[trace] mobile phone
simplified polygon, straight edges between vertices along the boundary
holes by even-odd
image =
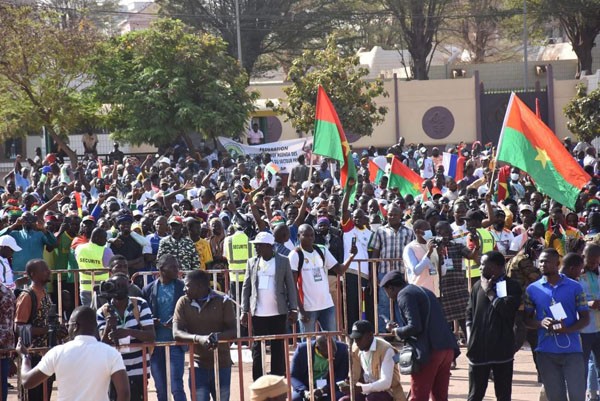
[[[341,380],[343,381],[340,381],[336,382],[336,384],[340,390],[340,391],[349,390],[350,386],[348,382]]]
[[[352,239],[352,246],[355,246],[356,244],[357,239],[358,238],[354,237]]]

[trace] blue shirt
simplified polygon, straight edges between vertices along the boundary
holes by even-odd
[[[172,341],[173,339],[171,329],[165,326],[172,318],[177,299],[174,299],[175,287],[175,282],[172,281],[168,284],[158,283],[157,294],[158,320],[159,318],[161,324],[156,326],[156,341]]]
[[[578,311],[588,311],[585,294],[580,284],[560,273],[560,279],[556,286],[552,286],[547,280],[545,276],[528,286],[526,290],[525,307],[526,312],[535,312],[535,318],[540,321],[547,317],[553,317],[549,307],[554,304],[561,303],[567,317],[562,322],[564,326],[569,327],[573,325],[578,319]],[[549,331],[543,328],[538,328],[538,346],[535,351],[537,352],[558,353],[567,353],[582,352],[581,342],[579,333],[559,334]]]
[[[590,271],[586,271],[580,276],[579,281],[580,285],[581,285],[586,296],[586,301],[600,300],[600,286],[598,274]],[[590,321],[588,325],[580,331],[585,334],[600,332],[600,311],[591,309],[590,312]]]
[[[52,246],[53,247],[57,245],[57,240],[53,234],[49,232],[46,234],[40,231],[20,229],[22,230],[11,231],[7,230],[0,232],[0,235],[8,234],[14,238],[18,246],[22,248],[21,251],[14,253],[12,261],[12,269],[16,272],[23,272],[28,261],[32,259],[43,259],[43,250],[46,245]]]

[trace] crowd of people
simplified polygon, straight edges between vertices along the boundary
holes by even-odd
[[[67,374],[65,364],[94,365],[90,374],[101,376],[89,394],[107,394],[92,399],[143,400],[146,380],[151,374],[159,401],[166,401],[169,387],[174,401],[186,401],[183,377],[187,346],[156,347],[143,352],[140,343],[180,341],[194,348],[195,393],[198,401],[215,400],[218,386],[221,401],[229,400],[232,361],[226,340],[247,336],[290,334],[294,325],[300,333],[345,331],[352,344],[322,336],[296,347],[290,370],[294,401],[313,398],[333,401],[348,397],[351,382],[358,400],[379,401],[406,400],[400,381],[401,342],[409,344],[415,355],[409,400],[447,399],[450,375],[463,346],[469,363],[469,401],[482,400],[492,374],[497,400],[511,400],[514,354],[528,341],[547,400],[597,400],[600,359],[600,200],[597,158],[593,146],[564,140],[564,144],[591,177],[573,211],[539,192],[527,174],[512,166],[506,183],[500,181],[492,144],[452,145],[443,150],[458,154],[458,178],[447,175],[440,149],[401,142],[385,150],[372,148],[352,154],[359,174],[342,185],[334,163],[298,158],[298,164],[285,176],[266,171],[271,155],[236,155],[210,148],[192,152],[180,145],[146,157],[127,156],[116,147],[104,160],[91,151],[74,167],[55,154],[24,159],[18,156],[0,194],[0,349],[16,349],[20,357],[20,395],[31,401],[43,400],[55,377],[61,394],[76,394],[82,383]],[[375,180],[368,162],[379,156],[399,160],[422,177],[422,194],[407,194],[388,184],[388,172]],[[263,385],[283,388],[279,376],[286,376],[284,340],[270,341],[270,372],[265,372],[260,341],[252,343],[253,378],[260,393]],[[12,358],[7,352],[2,356],[2,394],[5,401]],[[102,343],[118,346],[119,358],[95,342],[94,335]],[[52,347],[45,357],[28,351],[31,347]],[[330,373],[336,380],[336,394],[330,394]],[[330,352],[335,353],[334,372],[329,372]]]

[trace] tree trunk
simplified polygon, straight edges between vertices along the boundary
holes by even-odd
[[[592,67],[592,49],[594,45],[594,38],[589,38],[585,37],[581,42],[577,44],[573,43],[573,49],[576,54],[578,58],[578,63],[577,68],[576,79],[580,79],[584,72],[591,73]]]
[[[76,152],[72,150],[66,142],[50,128],[48,128],[47,131],[55,142],[57,143],[58,147],[62,149],[66,153],[69,158],[72,168],[76,168],[78,161]]]
[[[187,133],[182,133],[181,135],[184,141],[188,147],[191,155],[195,159],[199,161],[199,155],[194,145],[192,140]]]
[[[420,56],[416,56],[418,57],[413,56],[413,74],[415,80],[429,80],[428,74],[427,61],[427,56]]]

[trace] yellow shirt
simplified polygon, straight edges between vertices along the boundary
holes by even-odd
[[[213,258],[209,241],[205,239],[201,238],[196,242],[194,243],[197,251],[200,258],[200,266],[201,270],[207,270],[207,263],[213,262]]]

